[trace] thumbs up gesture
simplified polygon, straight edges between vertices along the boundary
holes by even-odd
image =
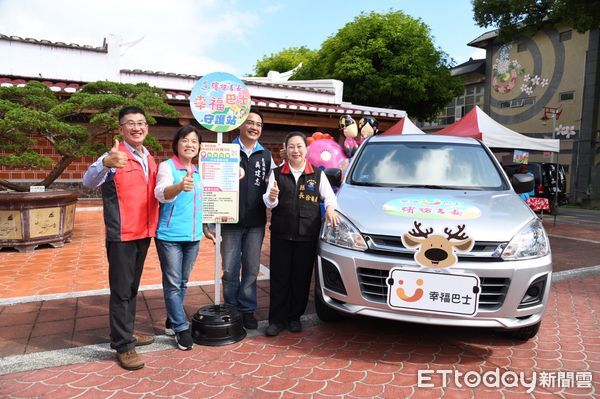
[[[187,192],[192,191],[194,187],[194,183],[192,175],[190,170],[188,170],[188,174],[184,177],[180,183],[180,187],[182,191],[186,191]]]
[[[103,163],[105,167],[112,168],[121,168],[125,166],[128,158],[126,153],[119,150],[119,141],[115,138],[113,146],[110,150],[107,156],[103,159]]]
[[[274,180],[274,183],[270,190],[269,195],[269,199],[272,203],[273,202],[278,198],[279,193],[279,189],[277,184],[277,180]]]

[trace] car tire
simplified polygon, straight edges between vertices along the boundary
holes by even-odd
[[[334,322],[343,320],[345,318],[341,314],[327,305],[325,303],[322,297],[318,287],[315,287],[315,292],[314,296],[315,300],[315,310],[318,317],[321,321],[328,322]]]
[[[524,327],[509,331],[509,335],[513,338],[520,341],[526,341],[532,338],[537,334],[539,330],[541,325],[541,321],[531,326]]]

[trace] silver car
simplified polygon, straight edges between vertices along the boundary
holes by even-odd
[[[342,314],[362,315],[394,320],[438,325],[488,327],[508,330],[514,338],[525,340],[536,335],[548,300],[551,282],[552,260],[548,238],[540,220],[517,193],[530,191],[534,181],[529,175],[515,174],[510,181],[489,149],[476,139],[431,135],[373,136],[361,145],[348,170],[337,194],[341,223],[336,227],[324,225],[321,232],[317,264],[315,301],[317,314],[323,321],[338,319]],[[328,178],[340,171],[327,170]]]

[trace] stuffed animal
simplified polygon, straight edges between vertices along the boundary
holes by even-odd
[[[352,157],[358,147],[358,143],[356,142],[356,138],[358,135],[358,128],[356,123],[353,118],[349,115],[341,115],[339,122],[339,127],[342,132],[346,138],[344,142],[344,149],[345,153],[348,158]]]
[[[361,143],[368,138],[374,135],[377,135],[379,131],[379,124],[376,118],[369,116],[365,116],[359,120],[358,128],[360,135],[360,143]]]

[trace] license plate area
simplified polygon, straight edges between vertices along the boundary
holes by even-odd
[[[474,316],[478,307],[479,295],[481,291],[479,276],[472,274],[462,274],[437,271],[422,271],[408,270],[397,267],[391,269],[386,284],[388,288],[387,303],[390,308],[421,312],[469,316]]]

